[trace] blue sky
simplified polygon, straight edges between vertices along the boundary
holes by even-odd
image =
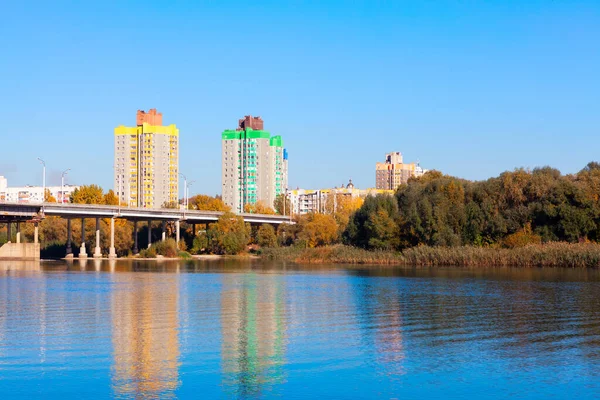
[[[374,1],[106,1],[0,2],[0,175],[6,175],[10,185],[41,184],[41,170],[37,156],[48,161],[48,184],[60,184],[60,170],[71,168],[69,182],[79,184],[97,183],[108,189],[112,186],[113,130],[116,125],[134,125],[136,109],[159,108],[166,123],[176,123],[180,130],[180,170],[195,181],[191,193],[220,194],[220,132],[237,126],[237,119],[247,114],[263,116],[266,130],[282,135],[290,156],[290,187],[316,188],[336,186],[351,179],[361,188],[374,187],[374,165],[389,151],[402,151],[406,161],[420,160],[422,166],[469,179],[484,179],[517,167],[554,166],[566,173],[579,171],[588,161],[600,159],[600,2],[571,0],[539,1]]]

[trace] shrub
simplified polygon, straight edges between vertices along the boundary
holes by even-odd
[[[229,232],[224,234],[221,240],[220,246],[223,253],[229,255],[233,255],[237,254],[241,252],[245,249],[249,239],[249,235],[238,234],[233,232]]]
[[[163,241],[157,242],[152,245],[151,248],[155,248],[156,254],[160,255],[164,257],[172,258],[177,257],[179,251],[177,243],[174,239],[170,238]]]
[[[191,254],[186,251],[182,251],[180,250],[178,254],[178,257],[182,259],[192,259],[192,258]]]
[[[152,245],[150,248],[144,249],[139,252],[139,256],[142,258],[156,258],[157,255],[155,246],[154,248]]]
[[[534,244],[541,244],[542,240],[541,236],[533,233],[530,224],[527,224],[522,230],[509,235],[505,237],[503,241],[503,245],[508,248],[514,248],[523,247]]]
[[[178,244],[178,249],[181,251],[186,252],[187,250],[187,245],[185,241],[184,240],[180,240]]]
[[[200,233],[194,237],[192,250],[190,251],[194,254],[199,254],[203,252],[207,251],[209,243],[208,238],[205,232]]]

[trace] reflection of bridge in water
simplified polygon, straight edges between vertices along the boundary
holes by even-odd
[[[12,251],[10,255],[3,255],[3,251],[0,247],[0,259],[4,257],[19,258],[31,258],[25,255],[25,246],[15,247],[21,244],[20,224],[24,222],[30,222],[34,224],[34,241],[35,249],[26,249],[36,252],[39,259],[38,232],[38,222],[47,216],[53,216],[67,219],[67,255],[72,254],[71,247],[72,236],[71,223],[73,219],[81,220],[82,247],[80,253],[80,257],[85,258],[87,254],[85,246],[85,219],[95,219],[96,223],[94,257],[102,257],[100,246],[100,219],[110,219],[110,239],[109,258],[116,258],[115,244],[115,219],[122,219],[134,222],[133,234],[135,239],[134,248],[134,254],[138,249],[137,243],[138,221],[146,221],[150,227],[153,221],[162,221],[162,240],[166,239],[166,222],[173,222],[175,226],[175,239],[178,243],[180,239],[180,223],[184,222],[193,226],[192,232],[196,232],[195,225],[216,222],[223,212],[212,211],[170,209],[153,209],[100,205],[61,204],[57,203],[32,204],[0,203],[0,222],[7,224],[7,236],[9,240],[12,236],[11,230],[14,223],[16,227],[16,243],[10,246]],[[253,214],[238,214],[243,217],[244,221],[253,225],[264,224],[278,225],[282,223],[292,223],[289,216]],[[148,228],[148,244],[152,243],[151,230]],[[5,247],[4,252],[8,252]]]

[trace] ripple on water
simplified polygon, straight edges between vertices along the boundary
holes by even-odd
[[[137,398],[204,397],[366,398],[375,397],[399,398],[448,397],[544,398],[600,397],[600,279],[594,274],[551,272],[546,280],[541,272],[497,271],[470,273],[463,271],[398,271],[379,278],[374,272],[338,269],[295,272],[220,269],[202,264],[201,273],[176,273],[177,268],[135,264],[142,272],[132,272],[128,263],[112,265],[72,267],[18,271],[0,272],[0,395],[4,398],[95,397]],[[179,270],[193,271],[189,265]]]

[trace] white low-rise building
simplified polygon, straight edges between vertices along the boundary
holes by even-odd
[[[313,190],[305,189],[287,190],[287,197],[292,205],[293,214],[300,215],[314,213],[326,213],[336,210],[328,210],[328,207],[335,209],[337,200],[342,196],[348,196],[352,198],[364,198],[370,195],[385,194],[394,195],[394,190],[388,190],[371,188],[367,189],[359,189],[354,187],[352,180],[346,185],[342,185],[338,188]]]
[[[39,186],[8,187],[8,181],[4,176],[0,176],[0,202],[19,203],[41,203],[44,198],[43,187]],[[74,190],[79,188],[79,186],[68,185],[66,183],[63,187],[59,186],[47,186],[46,188],[50,193],[51,196],[55,198],[57,202],[69,203],[71,194]]]

